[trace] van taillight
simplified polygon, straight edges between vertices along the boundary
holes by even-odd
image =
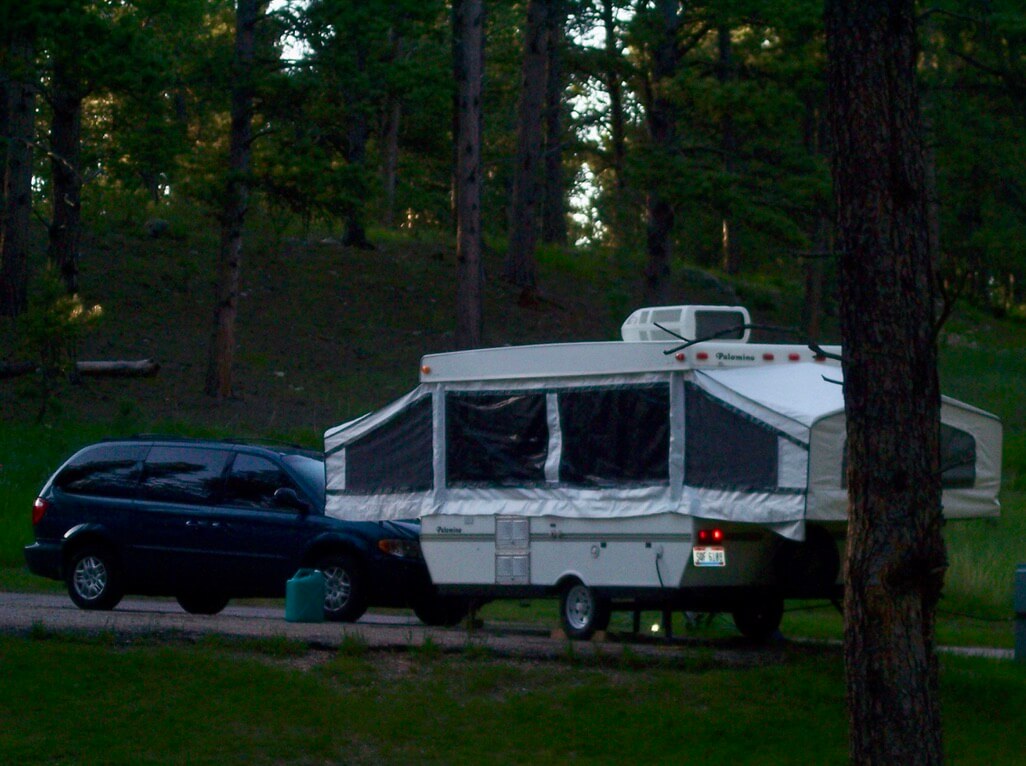
[[[32,512],[32,524],[35,525],[41,521],[49,507],[49,502],[40,497],[35,500]]]
[[[722,530],[718,528],[711,529],[703,529],[698,531],[698,542],[704,545],[724,543],[725,536]]]

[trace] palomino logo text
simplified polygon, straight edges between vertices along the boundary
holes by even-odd
[[[717,352],[716,357],[717,361],[755,361],[755,357],[750,355],[742,354],[735,354],[727,352]]]

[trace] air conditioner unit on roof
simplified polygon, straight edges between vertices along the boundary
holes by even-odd
[[[714,339],[718,341],[745,343],[749,340],[750,330],[746,327],[751,323],[747,308],[739,306],[700,306],[667,306],[642,308],[631,314],[620,328],[623,341],[669,341]]]

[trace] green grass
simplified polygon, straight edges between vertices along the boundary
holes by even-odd
[[[847,748],[842,663],[838,652],[798,650],[768,652],[752,666],[727,667],[708,653],[652,662],[627,651],[598,660],[575,657],[572,661],[514,662],[467,654],[339,652],[318,663],[275,646],[206,642],[196,645],[121,645],[107,637],[88,642],[42,634],[30,639],[0,637],[0,763],[256,763],[664,763],[668,762],[808,764],[844,762]],[[1026,748],[1026,686],[1021,665],[945,657],[942,662],[942,691],[948,758],[958,764],[1017,764]]]

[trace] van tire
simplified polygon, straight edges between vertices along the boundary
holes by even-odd
[[[73,552],[68,561],[66,572],[66,583],[70,597],[79,608],[87,610],[112,610],[121,600],[124,594],[122,577],[114,556],[110,549],[104,546],[90,543]]]
[[[560,599],[560,617],[563,629],[569,639],[588,640],[597,632],[607,628],[610,620],[611,612],[609,600],[597,594],[595,590],[574,579],[563,588]]]
[[[778,632],[783,613],[783,599],[777,594],[767,594],[750,599],[733,610],[732,614],[735,625],[741,634],[750,640],[759,643],[765,643]]]
[[[320,570],[324,576],[325,586],[324,616],[326,620],[337,622],[354,622],[364,614],[367,608],[367,586],[363,572],[356,559],[346,554],[333,554],[319,559],[314,568]]]

